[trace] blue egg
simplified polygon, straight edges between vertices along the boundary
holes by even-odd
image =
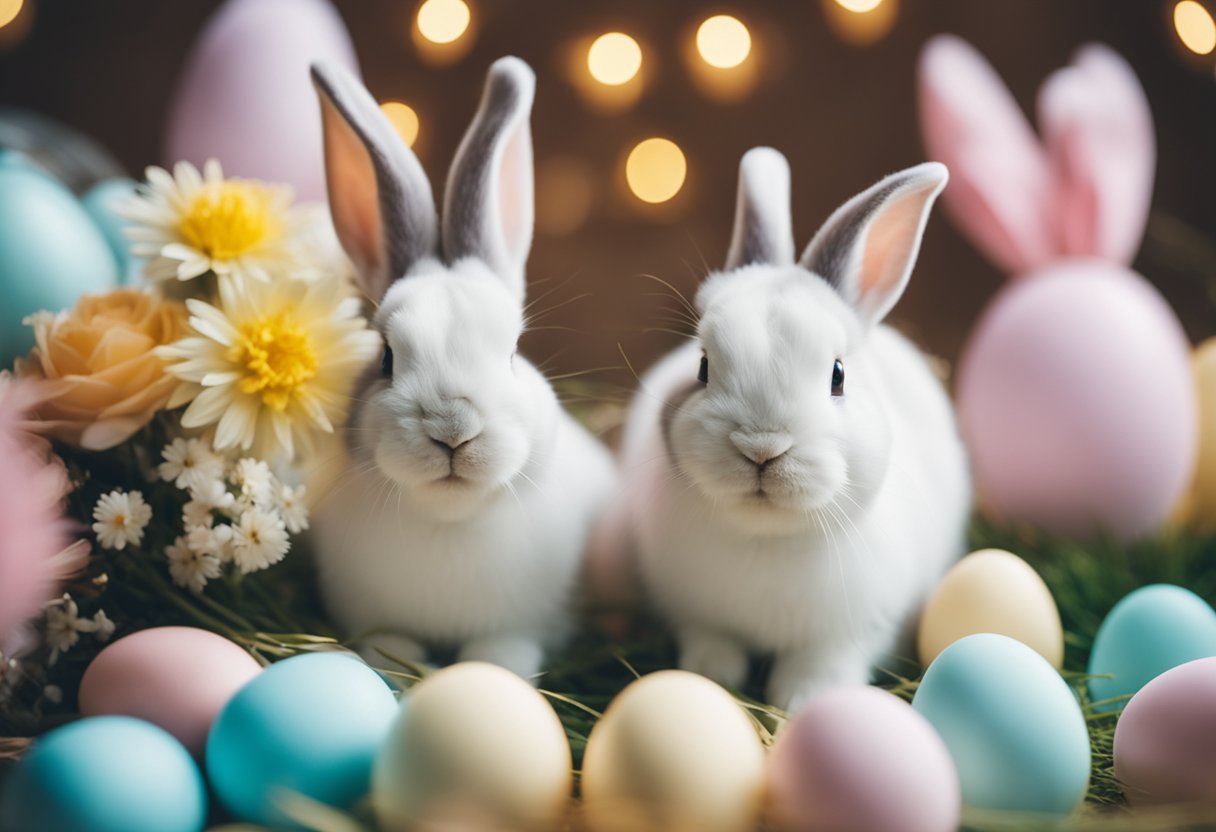
[[[7,778],[0,800],[0,829],[24,832],[197,832],[205,827],[207,799],[202,776],[187,750],[167,732],[147,722],[124,716],[104,716],[81,720],[56,729],[41,737]]]
[[[32,330],[21,323],[27,315],[45,309],[56,311],[73,306],[80,294],[106,292],[117,283],[118,264],[105,237],[83,206],[67,188],[11,151],[0,151],[0,364],[7,365],[33,347]]]
[[[205,766],[218,799],[236,816],[244,820],[270,825],[290,824],[275,802],[280,790],[293,791],[335,807],[349,808],[369,791],[372,764],[397,711],[397,698],[377,673],[356,657],[341,652],[298,655],[270,666],[245,685],[220,712],[208,737]]]
[[[1034,650],[1009,637],[992,634],[975,634],[959,640],[942,652],[927,669],[912,704],[941,734],[957,767],[964,804],[977,808],[1056,814],[1068,814],[1085,798],[1090,772],[1090,745],[1085,719],[1075,696],[1058,672]]]
[[[1216,612],[1206,601],[1187,589],[1167,584],[1155,584],[1138,589],[1127,595],[1110,611],[1096,634],[1088,666],[1088,674],[1107,677],[1090,679],[1088,687],[1096,709],[1102,711],[1122,710],[1128,698],[1161,673],[1192,660],[1216,656]]]
[[[129,222],[117,215],[113,206],[116,201],[132,196],[136,191],[136,182],[125,177],[100,181],[90,188],[81,198],[82,204],[102,231],[119,266],[119,279],[123,284],[135,282],[144,266],[142,258],[133,257],[130,252],[131,243],[122,232]]]

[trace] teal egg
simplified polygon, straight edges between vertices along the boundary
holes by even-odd
[[[276,804],[276,794],[286,789],[339,808],[349,808],[369,791],[372,764],[397,711],[397,698],[377,673],[359,659],[343,652],[299,655],[270,666],[241,688],[221,711],[209,734],[206,752],[206,770],[217,797],[239,819],[270,825],[289,823]]]
[[[67,188],[22,160],[18,153],[0,151],[0,364],[7,365],[34,346],[32,331],[21,323],[27,315],[45,309],[56,311],[71,307],[81,294],[106,292],[117,283],[118,265],[105,237],[83,206]]]
[[[1192,660],[1216,656],[1216,611],[1200,597],[1185,588],[1166,584],[1155,584],[1138,589],[1124,597],[1107,615],[1096,634],[1088,666],[1088,673],[1093,676],[1110,676],[1089,680],[1089,692],[1096,709],[1109,712],[1122,709],[1127,700],[1118,697],[1130,697],[1158,675]]]
[[[45,734],[7,777],[0,801],[0,829],[10,832],[198,832],[205,827],[207,799],[202,776],[187,750],[167,732],[149,723],[125,716],[102,716],[68,724]]]
[[[1055,814],[1068,814],[1085,798],[1090,772],[1090,745],[1085,719],[1073,692],[1049,663],[1032,649],[1014,639],[994,634],[975,634],[959,640],[942,652],[928,668],[914,697],[913,706],[940,732],[959,772],[963,803],[976,808]]]
[[[143,258],[132,257],[130,253],[131,242],[125,237],[123,230],[129,222],[114,212],[114,202],[136,194],[136,182],[126,178],[116,178],[101,181],[92,186],[81,198],[82,204],[102,231],[119,266],[119,282],[126,284],[135,282],[143,268]]]

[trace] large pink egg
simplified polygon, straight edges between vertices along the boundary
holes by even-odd
[[[342,20],[327,0],[227,0],[208,22],[193,48],[171,103],[165,149],[166,165],[184,159],[200,167],[209,157],[220,160],[225,174],[291,184],[301,200],[324,200],[325,191],[319,106],[310,81],[309,64],[322,59],[358,72],[353,47]]]
[[[151,722],[173,735],[197,757],[202,757],[211,725],[222,708],[243,685],[259,673],[261,667],[247,652],[229,640],[209,631],[188,627],[160,627],[139,631],[116,641],[102,650],[89,665],[82,680],[79,695],[79,705],[82,715],[128,715]]]
[[[768,760],[769,816],[779,829],[803,832],[954,832],[959,826],[961,803],[959,779],[948,749],[929,722],[904,701],[876,687],[851,687],[831,691],[812,700],[780,733]]]
[[[1175,315],[1160,294],[1140,276],[1108,262],[1078,260],[1057,264],[1012,282],[989,306],[962,354],[957,384],[959,416],[982,506],[994,519],[1029,523],[1053,533],[1083,538],[1104,531],[1129,540],[1156,531],[1188,485],[1197,450],[1197,408],[1188,341]]]
[[[1137,692],[1127,704],[1117,723],[1114,741],[1114,769],[1129,802],[1142,805],[1216,800],[1216,658],[1203,658],[1180,665],[1156,677]]]

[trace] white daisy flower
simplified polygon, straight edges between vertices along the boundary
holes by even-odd
[[[45,642],[51,649],[48,665],[55,665],[60,655],[71,649],[79,640],[80,634],[94,631],[97,627],[91,620],[79,618],[77,604],[66,592],[58,601],[54,602],[46,609]]]
[[[233,560],[242,573],[246,574],[266,568],[280,561],[290,549],[290,540],[283,519],[273,512],[254,508],[242,513],[239,522],[234,526],[231,548]]]
[[[178,537],[171,545],[165,548],[165,554],[169,562],[170,575],[176,585],[187,588],[196,593],[201,593],[208,580],[219,577],[221,573],[221,564],[219,558],[212,554],[200,553],[190,548],[183,537]]]
[[[189,528],[185,537],[186,545],[196,553],[213,555],[221,561],[229,560],[229,547],[233,537],[232,527],[225,524],[213,527],[202,525]]]
[[[214,521],[212,507],[206,503],[196,500],[191,500],[183,505],[183,528],[187,529],[197,526],[211,526]]]
[[[93,517],[96,522],[91,526],[103,548],[122,550],[128,545],[137,546],[142,540],[144,530],[152,518],[152,509],[144,500],[141,492],[135,491],[126,492],[115,490],[102,496],[98,501],[93,511]]]
[[[54,705],[62,704],[63,698],[63,692],[60,686],[51,684],[47,685],[43,688],[43,697],[49,702]]]
[[[235,507],[235,498],[229,491],[226,483],[218,479],[211,479],[198,483],[192,484],[189,490],[191,501],[210,510],[222,512],[231,516]],[[187,525],[196,525],[192,523]]]
[[[162,450],[163,462],[158,465],[159,476],[165,481],[171,481],[180,489],[187,489],[193,484],[222,479],[224,471],[224,460],[213,452],[206,444],[197,439],[176,438]]]
[[[246,502],[258,506],[264,506],[272,501],[276,483],[276,479],[266,462],[248,457],[239,460],[234,467],[232,474],[232,482],[241,492],[242,497],[246,498]]]
[[[280,486],[277,506],[289,532],[296,535],[309,528],[308,511],[304,501],[305,486],[300,486],[296,488],[284,484]]]
[[[107,642],[113,634],[116,628],[115,623],[109,619],[104,610],[98,610],[92,618],[94,637],[101,642]]]
[[[177,162],[172,174],[160,167],[149,167],[146,171],[147,182],[139,193],[119,203],[115,211],[131,223],[124,232],[132,242],[132,255],[149,258],[144,275],[154,282],[173,280],[187,281],[211,271],[222,278],[251,279],[268,282],[272,271],[305,267],[308,250],[301,240],[315,221],[311,213],[292,208],[293,195],[290,187],[237,178],[224,179],[219,162],[208,160],[201,173],[189,162]]]

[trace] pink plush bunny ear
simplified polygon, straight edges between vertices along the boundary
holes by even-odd
[[[944,162],[951,171],[951,180],[942,197],[956,224],[966,230],[995,263],[1015,273],[1038,266],[1057,253],[1050,222],[1051,178],[1047,158],[1024,115],[991,65],[970,45],[958,37],[945,35],[933,38],[923,49],[919,66],[919,102],[923,136],[929,158]]]
[[[1102,45],[1087,45],[1078,52],[1072,65],[1051,74],[1039,93],[1039,118],[1053,171],[1054,183],[1054,214],[1061,251],[1067,255],[1096,256],[1126,264],[1131,261],[1139,247],[1150,205],[1155,163],[1155,139],[1150,109],[1145,95],[1131,67],[1119,55]]]

